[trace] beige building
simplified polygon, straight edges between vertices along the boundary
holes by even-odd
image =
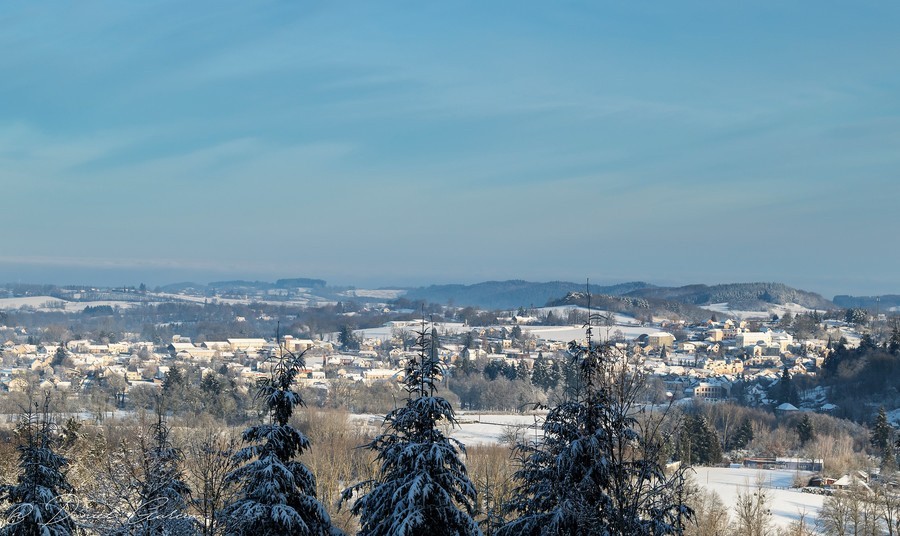
[[[762,342],[766,347],[772,343],[771,332],[745,332],[743,333],[739,333],[736,337],[736,344],[739,348],[743,348],[756,345]]]
[[[648,345],[652,348],[660,348],[665,347],[670,350],[674,347],[675,338],[672,334],[665,332],[659,332],[648,335]]]
[[[743,372],[744,368],[743,360],[737,359],[728,361],[721,359],[714,359],[712,360],[707,360],[704,365],[704,369],[708,370],[714,374],[722,375],[729,374],[739,374]]]
[[[723,384],[708,382],[700,382],[694,389],[693,394],[694,398],[711,401],[726,400],[729,396],[729,389]]]
[[[266,347],[268,343],[265,339],[253,338],[238,338],[232,339],[230,338],[226,340],[229,343],[231,351],[243,351],[249,353],[254,352]]]

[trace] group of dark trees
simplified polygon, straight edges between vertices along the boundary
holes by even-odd
[[[363,446],[375,454],[378,468],[372,477],[343,491],[344,500],[359,519],[360,535],[413,535],[427,532],[439,535],[517,534],[680,534],[692,515],[684,502],[684,470],[664,470],[675,422],[664,413],[645,414],[637,401],[644,378],[625,365],[625,357],[612,346],[591,343],[570,346],[569,356],[578,384],[549,413],[543,425],[543,441],[521,441],[516,448],[521,469],[514,475],[517,486],[497,515],[476,523],[475,514],[482,507],[464,462],[465,446],[446,436],[445,428],[456,423],[452,402],[436,394],[445,371],[431,348],[431,332],[423,328],[418,337],[418,358],[409,360],[404,374],[405,401],[385,417],[383,431]],[[305,356],[286,353],[278,355],[270,376],[261,381],[256,396],[265,420],[244,430],[243,447],[232,454],[224,481],[235,489],[229,499],[202,521],[188,512],[192,497],[182,471],[182,452],[172,445],[165,410],[165,391],[157,398],[155,420],[143,435],[139,469],[130,477],[131,514],[116,519],[96,513],[123,507],[121,498],[103,502],[96,493],[87,505],[66,479],[67,459],[56,451],[65,434],[56,428],[47,402],[27,412],[19,428],[21,436],[19,484],[0,488],[7,515],[0,523],[0,534],[44,534],[61,536],[78,533],[170,535],[211,534],[241,534],[334,536],[341,533],[318,498],[316,476],[300,459],[309,453],[310,441],[291,420],[304,401],[294,385]]]
[[[900,333],[900,321],[894,321],[890,327],[890,331],[881,343],[877,343],[873,335],[865,334],[857,347],[850,347],[846,340],[830,341],[829,346],[830,352],[824,362],[820,383],[829,389],[829,400],[839,407],[838,414],[859,422],[869,422],[871,405],[894,407],[900,406]]]

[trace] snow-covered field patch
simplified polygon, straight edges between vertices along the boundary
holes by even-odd
[[[791,487],[798,476],[804,481],[809,479],[814,473],[783,470],[765,470],[742,468],[718,468],[696,467],[694,477],[697,484],[718,493],[725,505],[731,508],[729,514],[733,519],[735,515],[733,507],[737,502],[738,492],[745,493],[756,490],[757,482],[761,482],[763,488],[770,498],[770,509],[773,523],[780,527],[786,527],[793,522],[798,521],[805,512],[807,525],[813,525],[826,496],[806,493]]]
[[[72,302],[49,296],[31,296],[29,297],[5,298],[0,299],[0,310],[13,310],[28,307],[41,311],[52,311],[79,312],[88,307],[107,306],[124,308],[136,306],[138,302],[110,301]]]
[[[354,335],[365,338],[375,338],[383,340],[387,340],[396,334],[402,331],[413,333],[421,329],[421,324],[417,322],[407,327],[384,326],[373,328],[369,328],[354,330]],[[430,330],[433,326],[437,330],[439,335],[463,333],[474,328],[461,323],[436,323],[432,324],[426,321],[426,328]]]
[[[765,311],[732,310],[728,303],[715,303],[717,304],[703,305],[699,308],[732,316],[743,320],[758,319],[769,319],[773,313],[780,317],[789,311],[793,315],[801,314],[813,311],[798,304],[791,303],[783,304],[770,304]]]
[[[585,336],[585,329],[580,326],[522,326],[523,332],[534,335],[537,338],[549,341],[566,342],[574,340],[582,340]],[[621,332],[623,337],[627,339],[634,339],[643,334],[651,334],[661,330],[657,327],[646,327],[627,325],[617,325],[609,328],[609,338],[615,338],[617,330]],[[593,326],[593,332],[595,339],[606,339],[607,333],[606,327],[602,326]]]
[[[499,444],[511,428],[519,428],[521,434],[526,434],[531,438],[539,438],[541,433],[540,426],[544,415],[532,414],[493,414],[471,413],[461,413],[456,415],[460,422],[460,426],[451,432],[451,436],[466,445],[489,444]]]
[[[590,312],[593,315],[607,315],[611,312],[603,310],[591,309],[584,307],[572,305],[565,305],[563,306],[544,307],[536,309],[536,312],[541,315],[546,315],[552,312],[557,318],[565,318],[571,310],[576,310],[582,313],[586,313]],[[640,325],[640,323],[634,316],[617,313],[612,313],[615,318],[616,324],[623,325]]]
[[[392,300],[396,299],[405,294],[408,291],[400,289],[353,289],[341,293],[341,295],[352,297],[358,297],[379,299]]]
[[[29,297],[5,298],[0,299],[0,309],[5,310],[18,309],[24,306],[31,307],[36,309],[44,307],[45,304],[59,302],[63,301],[50,296],[31,296]]]

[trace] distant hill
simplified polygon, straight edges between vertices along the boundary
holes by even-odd
[[[320,279],[302,278],[292,278],[290,279],[280,279],[273,283],[265,281],[232,280],[224,281],[216,281],[205,284],[190,283],[190,282],[172,284],[161,287],[163,292],[179,292],[188,289],[203,291],[220,291],[241,292],[264,291],[274,289],[284,289],[301,288],[324,289],[326,285],[326,281]]]
[[[653,298],[605,295],[592,293],[590,297],[590,305],[593,309],[630,315],[639,319],[648,320],[652,317],[661,317],[673,320],[684,320],[690,322],[702,322],[711,318],[711,312],[697,306],[676,301]],[[548,306],[574,305],[584,307],[588,306],[588,296],[583,292],[572,292],[561,298],[548,302]]]
[[[180,282],[178,283],[174,283],[161,286],[159,288],[160,292],[172,293],[176,293],[190,289],[205,289],[207,285],[203,284],[190,282]]]
[[[863,296],[836,295],[833,300],[836,305],[842,308],[862,308],[869,309],[873,311],[877,309],[883,312],[891,308],[900,307],[900,295]]]
[[[491,309],[514,309],[519,307],[542,306],[549,301],[573,292],[585,291],[585,284],[559,281],[549,282],[531,282],[519,280],[492,281],[468,285],[457,284],[428,286],[409,290],[403,297],[412,300],[424,300],[432,303],[443,304],[452,303],[458,306],[470,306]],[[590,285],[591,293],[617,296],[640,289],[653,288],[650,284],[642,282],[632,282],[608,286]]]
[[[212,289],[225,290],[238,290],[242,289],[263,290],[268,290],[274,287],[273,283],[261,281],[231,280],[228,281],[218,281],[208,283],[207,287]]]
[[[769,305],[783,305],[789,303],[794,303],[810,309],[828,310],[836,308],[835,304],[818,294],[793,288],[780,283],[737,283],[708,286],[701,284],[667,288],[659,287],[637,289],[626,294],[626,296],[668,300],[696,306],[727,302],[732,310],[752,310],[765,311]]]
[[[280,279],[275,282],[275,287],[283,289],[284,288],[322,288],[326,287],[326,281],[321,279],[301,278],[292,278],[290,279]]]

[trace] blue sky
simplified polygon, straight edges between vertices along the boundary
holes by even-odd
[[[618,281],[642,279],[662,284],[779,281],[827,294],[900,293],[900,250],[897,245],[900,154],[900,4],[889,2],[145,2],[3,3],[0,9],[0,169],[4,247],[0,252],[0,280],[160,284],[182,279],[313,277],[359,286],[509,279]]]

